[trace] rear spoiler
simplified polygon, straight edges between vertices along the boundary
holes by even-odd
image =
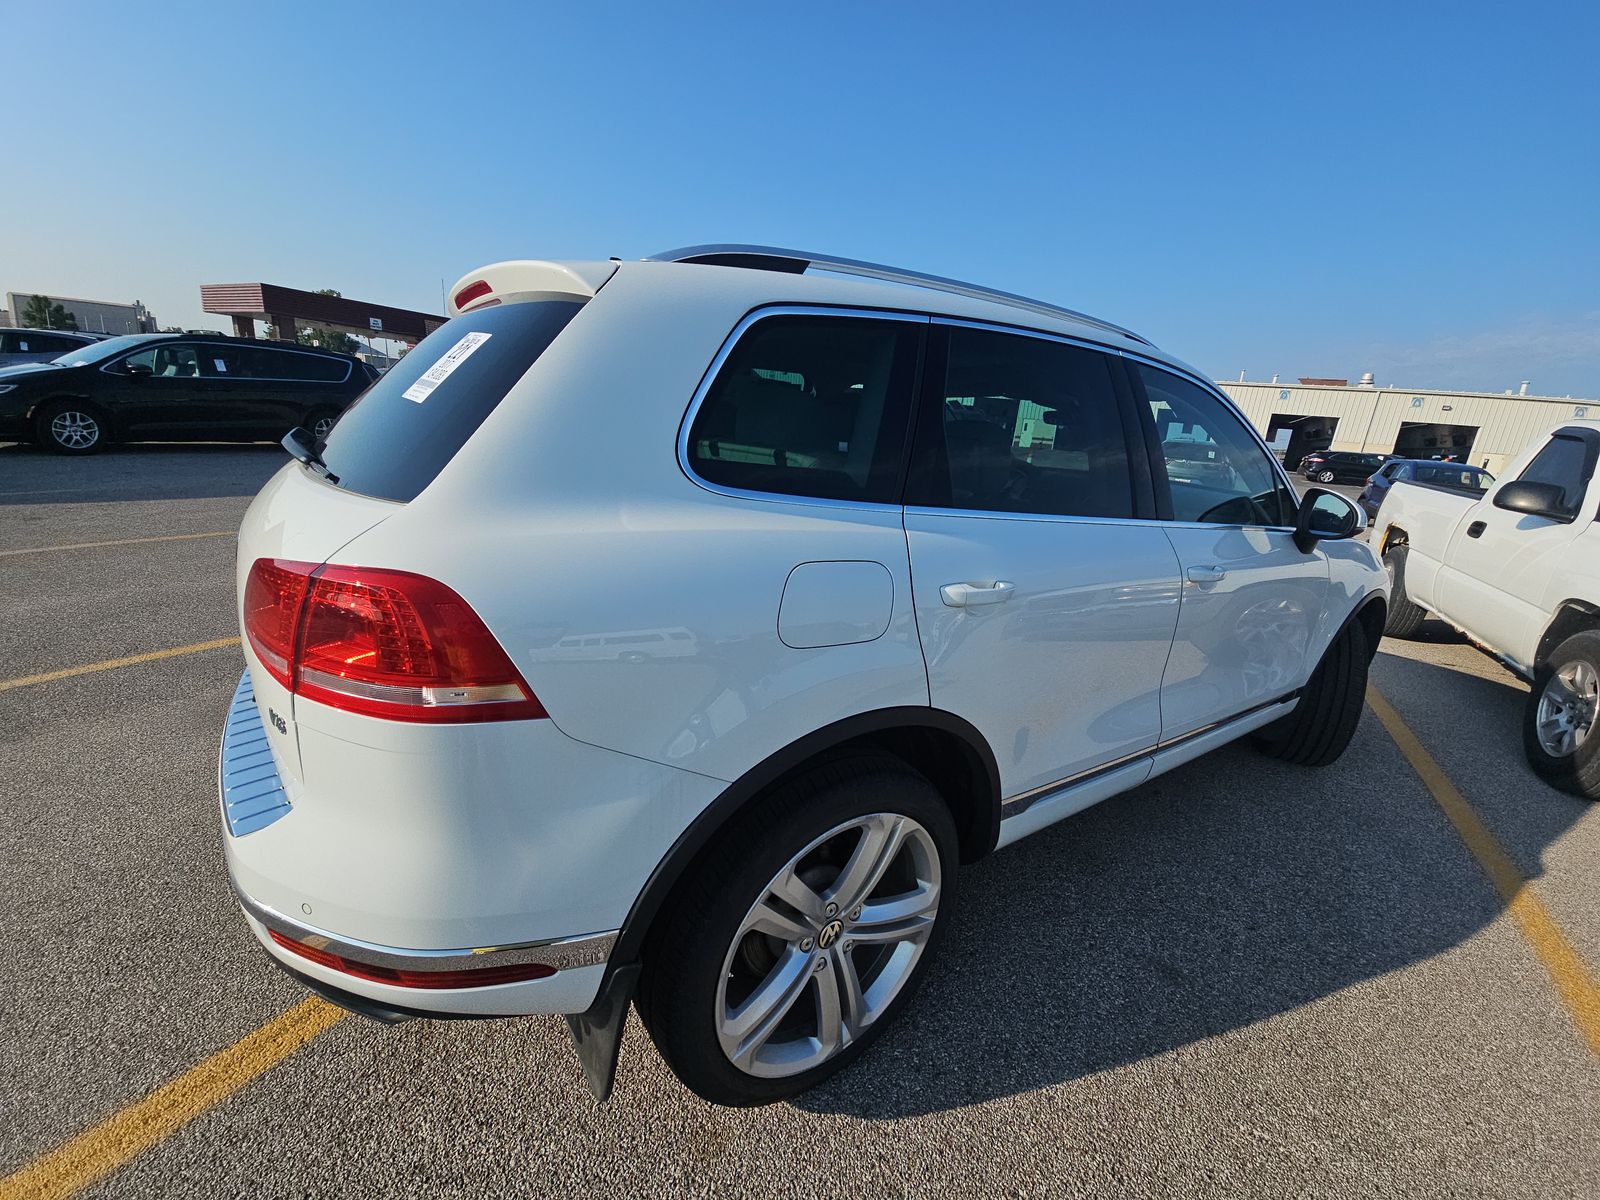
[[[462,276],[449,290],[447,312],[451,318],[473,309],[506,302],[555,299],[585,301],[593,297],[617,269],[617,261],[560,262],[537,260],[513,260],[491,264]]]

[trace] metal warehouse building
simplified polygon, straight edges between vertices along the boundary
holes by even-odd
[[[1308,452],[1325,449],[1390,453],[1412,458],[1452,457],[1498,474],[1533,438],[1561,420],[1600,415],[1600,402],[1528,395],[1526,383],[1518,394],[1373,387],[1369,377],[1353,387],[1346,380],[1302,379],[1295,385],[1220,380],[1218,386],[1225,390],[1293,469]]]

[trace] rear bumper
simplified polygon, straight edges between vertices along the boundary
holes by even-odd
[[[256,699],[246,677],[228,714],[219,759],[222,828],[230,881],[256,938],[278,965],[324,990],[354,995],[373,1009],[460,1017],[584,1012],[595,999],[620,926],[650,871],[716,782],[572,741],[547,722],[505,722],[494,728],[397,729],[386,721],[371,739],[399,738],[395,747],[324,736],[300,720],[302,776],[277,769],[288,738],[263,724],[262,703],[286,707],[276,692]]]

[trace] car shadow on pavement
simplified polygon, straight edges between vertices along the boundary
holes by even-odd
[[[938,962],[908,1012],[861,1063],[794,1101],[803,1110],[888,1119],[930,1113],[1027,1092],[1139,1061],[1272,1017],[1451,949],[1495,919],[1502,907],[1499,897],[1369,709],[1341,762],[1321,771],[1288,766],[1236,744],[1042,832],[963,872],[961,905]],[[1490,802],[1483,815],[1531,877],[1538,875],[1540,850],[1575,822],[1587,803],[1548,788],[1525,767],[1518,735],[1522,690],[1443,667],[1383,655],[1374,666],[1374,679],[1474,803]],[[1437,729],[1412,709],[1449,697]]]
[[[270,443],[133,443],[113,446],[102,453],[78,457],[57,455],[28,444],[0,444],[0,507],[253,496],[289,458],[281,446]]]

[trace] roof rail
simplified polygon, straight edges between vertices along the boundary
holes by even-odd
[[[961,281],[885,265],[794,250],[747,244],[707,244],[676,249],[651,255],[644,261],[696,263],[770,270],[799,274],[810,268],[935,290],[968,298],[999,303],[1050,317],[1063,318],[1119,334],[1147,346],[1153,344],[1133,331],[1083,313],[1035,299]]]

